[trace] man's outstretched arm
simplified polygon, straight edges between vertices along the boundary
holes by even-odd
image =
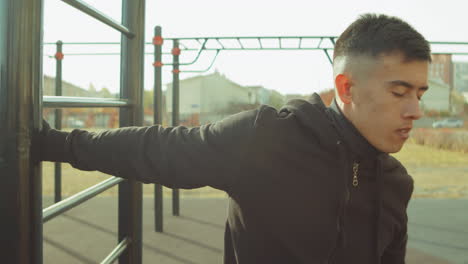
[[[39,160],[48,161],[68,162],[74,167],[81,170],[96,170],[123,178],[132,178],[147,183],[160,183],[168,187],[183,188],[193,188],[208,186],[228,191],[235,181],[243,167],[243,160],[253,134],[255,122],[259,110],[251,110],[234,115],[215,123],[193,128],[180,127],[164,128],[160,126],[140,127],[129,127],[109,130],[98,133],[94,133],[76,129],[69,133],[48,128],[47,124],[36,140],[38,151]]]

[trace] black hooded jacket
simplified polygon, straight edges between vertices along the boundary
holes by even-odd
[[[96,134],[77,129],[69,133],[53,130],[46,131],[41,140],[41,160],[69,162],[76,168],[83,170],[97,170],[124,178],[132,178],[145,183],[160,183],[168,187],[189,188],[209,186],[226,191],[230,197],[229,210],[225,233],[225,250],[224,263],[239,263],[291,264],[298,263],[395,264],[404,263],[407,239],[407,218],[406,209],[413,190],[413,181],[404,168],[397,160],[387,154],[378,151],[368,143],[341,113],[335,103],[330,109],[324,106],[318,95],[313,95],[309,101],[293,100],[279,111],[267,106],[237,114],[215,123],[193,128],[178,127],[166,129],[160,126],[120,128]]]

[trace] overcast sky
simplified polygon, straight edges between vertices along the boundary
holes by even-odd
[[[368,0],[336,1],[291,0],[285,1],[263,0],[181,0],[175,1],[147,0],[146,11],[146,40],[151,42],[155,25],[161,25],[164,37],[245,36],[337,36],[362,13],[381,13],[397,16],[409,22],[430,41],[453,41],[468,42],[468,0],[409,0],[375,1]],[[259,85],[285,93],[296,93],[307,94],[332,87],[331,67],[324,53],[317,51],[253,51],[231,52],[225,51],[220,54],[213,68],[224,74],[233,81],[245,85]],[[66,42],[120,42],[120,33],[114,30],[58,0],[45,0],[44,42],[55,42],[59,40]],[[67,52],[119,52],[119,46],[96,46],[87,48],[69,45],[64,47],[63,79],[86,88],[92,83],[98,89],[106,87],[115,93],[119,88],[119,56],[66,56]],[[87,0],[86,2],[118,21],[121,16],[121,1],[111,0]],[[149,55],[145,63],[145,89],[153,89],[153,56]],[[55,76],[55,60],[44,56],[44,74]],[[214,54],[207,53],[202,56],[199,64],[187,69],[205,69]],[[163,84],[172,81],[169,67],[164,67]],[[45,45],[44,54],[54,54],[55,46]],[[190,61],[195,54],[182,53],[181,61]],[[468,52],[468,47],[459,46],[452,50]],[[447,51],[448,47],[432,47],[437,51]],[[153,46],[147,45],[147,52],[153,52]],[[468,57],[456,57],[455,60],[468,60]],[[187,73],[182,73],[181,79],[191,76]],[[171,57],[167,57],[164,62],[170,62]],[[167,41],[164,45],[171,46]]]

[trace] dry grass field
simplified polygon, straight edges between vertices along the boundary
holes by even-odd
[[[62,164],[62,196],[66,197],[72,195],[96,184],[110,177],[111,176],[98,172],[89,172],[77,170],[73,168],[68,164]],[[48,162],[43,162],[43,196],[54,196],[54,163]],[[224,192],[208,187],[190,190],[181,190],[179,194],[183,197],[201,197],[205,198],[212,197],[228,197]],[[143,184],[143,194],[146,196],[152,196],[154,193],[154,184]],[[102,196],[113,196],[118,194],[118,187],[114,187],[99,195]],[[172,190],[164,187],[163,190],[164,196],[170,197]]]
[[[408,170],[409,174],[415,179],[415,189],[413,197],[450,198],[468,198],[468,153],[456,151],[443,150],[427,146],[418,145],[413,143],[407,143],[401,152],[393,155],[403,163]]]

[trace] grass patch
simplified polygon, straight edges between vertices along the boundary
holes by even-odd
[[[401,151],[393,155],[399,160],[407,167],[437,167],[441,168],[454,167],[464,167],[468,166],[468,154],[460,152],[438,149],[437,148],[423,145],[420,145],[410,142],[405,145]]]
[[[62,163],[62,197],[66,197],[75,194],[100,182],[112,176],[95,171],[90,172],[88,171],[81,171],[73,168],[67,163]],[[215,198],[220,197],[227,197],[227,193],[210,187],[201,188],[190,190],[180,190],[180,197],[200,197],[207,198],[211,197]],[[43,196],[54,196],[54,163],[50,162],[43,162]],[[154,184],[143,184],[143,196],[154,196]],[[118,187],[116,186],[100,194],[99,196],[118,196]],[[171,197],[172,193],[172,189],[163,187],[163,197]]]
[[[413,197],[426,198],[468,198],[468,155],[467,153],[438,149],[434,147],[419,145],[410,142],[406,144],[404,148],[399,153],[392,155],[401,161],[415,181],[415,189]]]
[[[468,130],[460,128],[440,128],[436,129],[426,128],[416,128],[411,134],[411,141],[418,144],[437,148],[438,149],[442,149],[468,153]]]

